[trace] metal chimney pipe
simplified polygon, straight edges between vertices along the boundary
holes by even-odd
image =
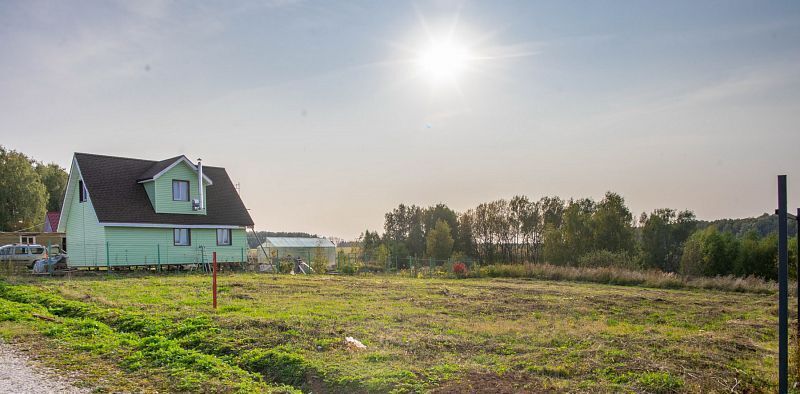
[[[202,210],[205,208],[204,201],[203,172],[202,159],[198,157],[198,177],[199,193],[200,209]]]

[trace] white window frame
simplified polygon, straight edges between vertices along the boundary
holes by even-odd
[[[191,246],[191,229],[187,228],[174,228],[173,231],[173,246]],[[184,243],[182,235],[184,231],[186,235],[185,239],[185,243]]]
[[[186,180],[174,179],[172,181],[172,201],[190,201],[190,181]],[[176,199],[176,184],[182,185],[186,184],[185,192],[185,196],[180,196],[180,187],[178,190],[178,196]]]
[[[232,230],[230,229],[217,229],[216,234],[217,246],[231,246],[232,244]],[[222,234],[224,234],[223,238],[221,243],[220,236]],[[224,242],[226,237],[228,242]]]
[[[36,242],[36,237],[34,236],[30,236],[20,235],[20,244],[35,244]]]

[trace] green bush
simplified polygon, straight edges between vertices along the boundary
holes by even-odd
[[[353,264],[346,264],[341,267],[341,273],[343,274],[350,275],[354,275],[357,271],[357,267]]]

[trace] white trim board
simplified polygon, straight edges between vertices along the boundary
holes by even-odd
[[[181,158],[172,163],[172,164],[153,176],[149,179],[138,181],[138,183],[143,183],[153,181],[174,167],[179,163],[183,161],[187,163],[196,173],[198,170],[197,166],[192,163],[185,155],[182,155]],[[203,174],[203,178],[207,183],[209,185],[214,185],[210,178]]]
[[[100,222],[100,225],[107,227],[127,227],[150,228],[185,228],[208,229],[245,229],[245,226],[233,225],[195,225],[173,224],[142,223],[130,223],[108,222]]]
[[[86,198],[87,202],[91,202],[91,198],[89,194],[89,188],[82,176],[82,172],[79,165],[74,153],[72,163],[79,174],[74,174],[71,166],[67,184],[65,188],[65,194],[62,202],[61,211],[59,217],[59,223],[55,232],[66,232],[66,223],[69,213],[67,208],[75,197],[75,192],[69,194],[70,191],[74,189],[76,182],[82,181],[85,189]],[[78,178],[73,178],[73,175],[78,175]],[[78,195],[80,195],[80,191],[77,191]],[[67,196],[70,197],[68,202]]]

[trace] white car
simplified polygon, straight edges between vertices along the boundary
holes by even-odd
[[[13,244],[0,247],[0,263],[28,266],[36,260],[44,258],[47,256],[46,247],[36,244]]]

